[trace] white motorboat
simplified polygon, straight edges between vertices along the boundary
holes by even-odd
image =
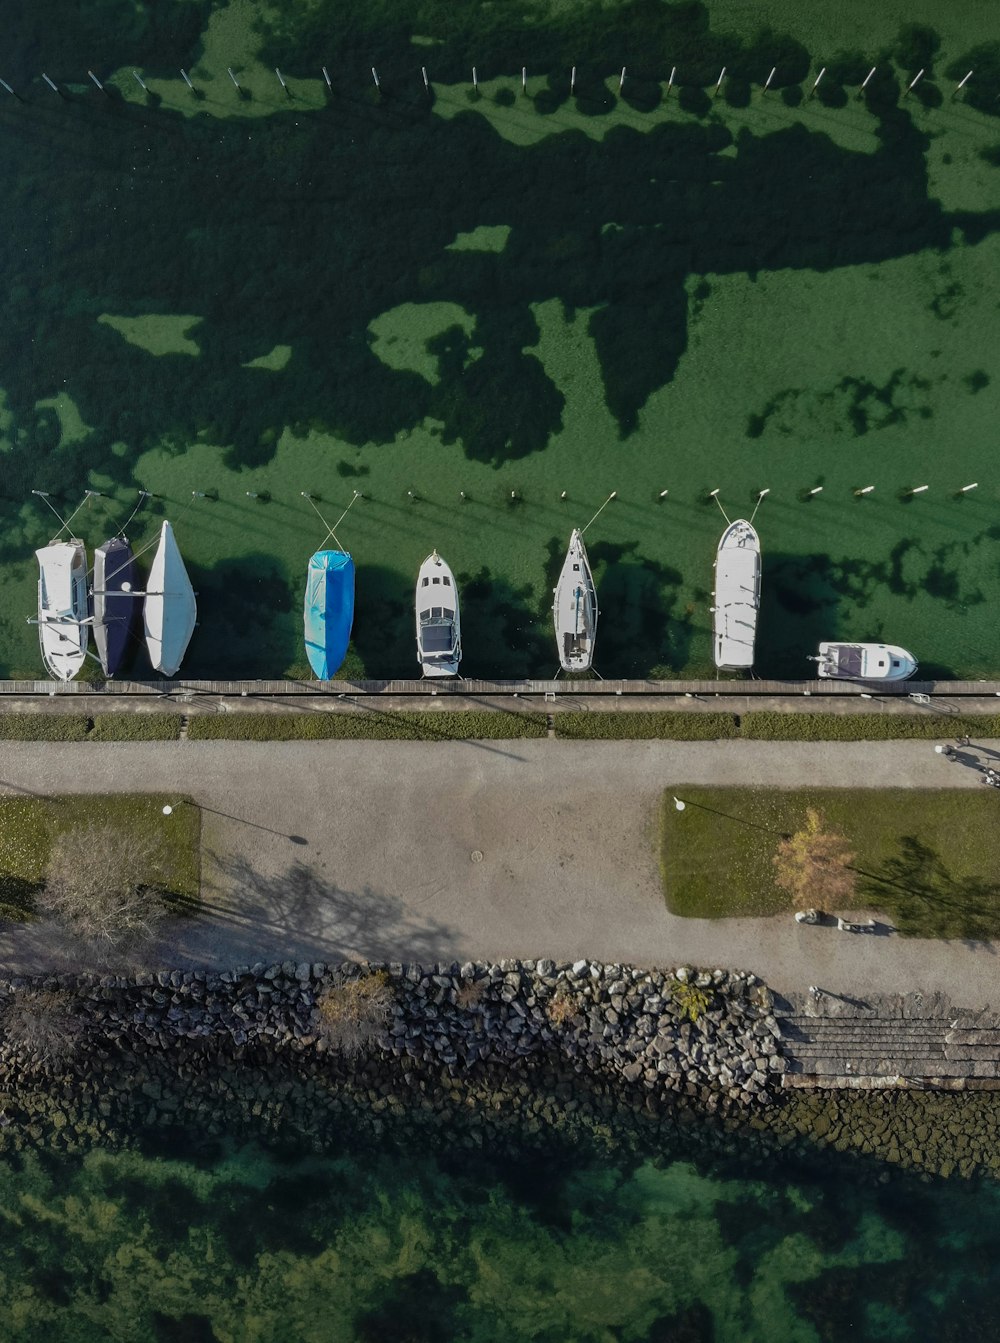
[[[457,675],[462,655],[461,642],[459,597],[453,574],[446,562],[434,551],[421,565],[417,579],[415,604],[417,653],[424,677],[443,677]]]
[[[589,670],[593,661],[599,612],[595,586],[582,534],[577,528],[571,534],[568,551],[554,592],[553,611],[555,630],[561,669],[568,671],[579,672]]]
[[[181,664],[195,627],[197,611],[195,595],[169,522],[164,520],[158,547],[151,566],[144,604],[144,624],[146,641],[152,667],[167,676],[173,676]]]
[[[88,608],[86,552],[82,540],[71,539],[63,542],[55,541],[35,552],[39,567],[37,620],[42,658],[47,670],[52,677],[61,681],[69,681],[77,675],[83,665],[87,653],[90,621]]]
[[[748,670],[753,667],[756,626],[760,602],[761,558],[759,537],[751,523],[740,518],[729,525],[720,539],[715,563],[714,620],[713,649],[717,669]]]
[[[909,678],[917,670],[917,662],[910,653],[901,647],[879,643],[846,643],[824,642],[819,645],[819,655],[810,659],[817,662],[817,674],[821,678],[873,681],[897,681]]]

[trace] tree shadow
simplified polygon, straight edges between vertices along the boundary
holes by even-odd
[[[437,920],[413,913],[402,898],[367,887],[352,892],[327,879],[298,859],[278,875],[263,875],[244,857],[209,852],[205,870],[216,870],[233,897],[210,894],[211,879],[204,881],[201,917],[167,926],[157,955],[167,964],[179,956],[188,961],[218,964],[294,959],[348,960],[357,957],[374,960],[409,959],[427,963],[453,957],[456,931]]]
[[[898,932],[904,935],[952,939],[975,943],[991,941],[1000,937],[1000,882],[978,877],[954,877],[935,850],[915,836],[902,836],[899,841],[899,852],[885,860],[877,872],[857,870],[863,879],[858,888],[878,908],[890,913]]]

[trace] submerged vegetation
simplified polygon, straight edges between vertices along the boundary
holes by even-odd
[[[988,154],[997,140],[990,37],[942,13],[940,33],[912,25],[906,5],[813,29],[789,6],[786,31],[753,28],[718,4],[531,5],[530,57],[521,8],[475,3],[458,14],[435,2],[350,6],[166,3],[151,13],[110,0],[88,9],[48,0],[11,19],[5,75],[22,96],[0,101],[0,170],[8,187],[8,246],[1,261],[8,335],[0,413],[4,465],[0,673],[34,671],[31,552],[49,526],[28,491],[48,489],[67,512],[89,487],[105,495],[79,517],[91,545],[129,513],[140,487],[152,492],[133,529],[140,544],[165,514],[175,521],[203,613],[185,671],[274,676],[301,661],[301,594],[309,551],[322,537],[299,494],[307,488],[334,513],[352,480],[366,495],[343,539],[358,558],[358,613],[347,675],[413,673],[411,583],[421,556],[446,534],[466,605],[466,670],[504,675],[536,674],[554,661],[547,618],[552,572],[569,532],[620,486],[591,548],[603,613],[597,663],[606,676],[707,667],[714,486],[735,509],[769,486],[759,660],[765,675],[799,673],[817,638],[894,629],[928,667],[977,675],[996,669],[1000,648],[985,613],[1000,595],[992,568],[990,499],[948,497],[985,472],[998,388],[980,359],[997,320],[978,298],[995,267],[1000,181]],[[952,69],[978,67],[963,101],[943,97]],[[86,80],[98,36],[106,98]],[[859,504],[854,493],[876,461],[877,493]],[[930,479],[937,511],[905,492]],[[910,99],[901,100],[917,59],[926,73]],[[854,95],[870,60],[879,70],[860,101]],[[467,96],[476,61],[485,72],[479,100]],[[802,90],[821,66],[827,73],[814,99]],[[771,66],[779,70],[766,101],[759,86]],[[66,96],[40,83],[40,60]],[[531,78],[522,97],[517,72],[530,58]],[[767,330],[764,345],[733,334]]]

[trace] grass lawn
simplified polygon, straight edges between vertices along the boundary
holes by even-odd
[[[193,804],[178,806],[176,796],[140,795],[73,795],[48,798],[25,796],[0,798],[0,918],[23,919],[32,913],[33,897],[42,884],[53,838],[74,827],[95,824],[133,828],[138,826],[159,838],[156,878],[166,882],[174,912],[187,911],[197,906],[200,890],[200,810]],[[162,816],[162,806],[169,802],[176,808],[170,818]]]
[[[666,900],[671,912],[690,917],[764,916],[791,910],[791,899],[774,885],[772,859],[779,838],[802,827],[808,806],[819,808],[829,828],[846,834],[854,851],[858,885],[853,907],[881,912],[904,936],[981,939],[1000,937],[1000,801],[993,791],[831,790],[768,790],[684,787],[679,794],[688,806],[678,812],[671,793],[664,794],[660,826],[660,861]]]

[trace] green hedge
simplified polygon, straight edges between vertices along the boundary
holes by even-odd
[[[802,712],[787,713],[761,711],[746,713],[741,720],[740,735],[745,738],[763,740],[848,741],[912,739],[932,740],[969,734],[973,739],[1000,737],[1000,715],[947,716],[939,714],[841,714]]]
[[[87,739],[91,720],[85,715],[70,713],[52,713],[43,711],[35,713],[18,713],[0,714],[0,739],[28,741],[81,741]]]
[[[592,712],[563,712],[554,715],[555,733],[558,738],[581,739],[631,739],[713,740],[738,736],[735,718],[732,714],[713,712],[632,712],[624,710],[619,712],[596,711]]]
[[[464,740],[469,739],[506,739],[547,736],[547,721],[544,715],[462,711],[422,712],[377,711],[353,713],[322,712],[311,714],[297,712],[282,714],[226,713],[215,715],[199,714],[191,717],[187,735],[190,740],[239,740],[262,741],[346,739]]]
[[[160,741],[177,740],[180,734],[181,718],[179,714],[173,713],[120,712],[95,716],[88,740],[97,741]]]

